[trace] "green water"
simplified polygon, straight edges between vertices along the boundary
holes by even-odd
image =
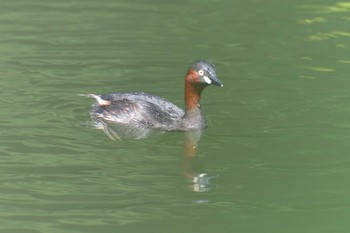
[[[190,1],[84,1],[2,0],[0,10],[0,86],[1,90],[0,113],[0,232],[18,233],[105,232],[221,232],[306,232],[350,232],[350,97],[349,88],[350,44],[349,40],[350,6],[349,2],[321,1],[237,1],[194,0]],[[184,135],[180,133],[168,133],[144,140],[113,142],[102,131],[84,127],[92,100],[77,95],[81,93],[104,93],[132,91],[143,91],[162,96],[182,106],[183,102],[183,77],[189,64],[200,57],[215,63],[219,78],[224,82],[224,88],[208,87],[203,94],[202,105],[210,126],[202,136],[194,163],[198,170],[217,177],[212,178],[209,192],[194,192],[192,185],[183,174]]]

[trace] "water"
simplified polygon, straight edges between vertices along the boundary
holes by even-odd
[[[0,80],[1,84],[0,183],[0,232],[22,233],[55,232],[295,232],[346,232],[350,230],[349,218],[350,139],[349,48],[349,3],[329,1],[291,1],[287,3],[279,1],[179,1],[173,2],[151,1],[70,1],[2,0],[0,11]],[[204,92],[202,105],[210,126],[202,136],[196,156],[190,160],[194,170],[213,178],[207,192],[194,192],[193,184],[184,176],[184,133],[166,133],[146,140],[114,142],[101,131],[84,127],[92,100],[77,95],[83,93],[109,93],[119,91],[144,91],[162,96],[179,105],[183,105],[183,76],[189,64],[199,58],[207,59],[215,64],[225,88],[209,87]]]

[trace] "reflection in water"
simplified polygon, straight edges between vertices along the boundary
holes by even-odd
[[[108,122],[101,119],[95,119],[92,123],[92,124],[95,128],[103,130],[103,131],[110,139],[115,141],[118,140],[135,140],[147,138],[158,134],[164,133],[164,131],[156,130],[157,129],[141,128],[128,126],[115,124],[108,123]]]
[[[211,179],[218,176],[208,176],[208,174],[203,172],[203,164],[201,159],[197,156],[197,150],[199,141],[202,134],[203,130],[197,130],[195,131],[190,131],[186,132],[185,136],[184,149],[184,154],[183,167],[185,176],[193,183],[190,185],[190,189],[196,192],[206,192],[211,190],[214,186],[210,182]]]
[[[318,13],[327,13],[325,14],[334,13],[339,13],[348,12],[350,8],[350,3],[348,2],[338,2],[332,5],[302,5],[301,8],[308,9],[310,9]]]
[[[197,156],[197,150],[198,146],[203,130],[194,130],[185,132],[184,148],[183,161],[183,170],[184,176],[188,179],[191,184],[189,187],[191,191],[198,192],[208,192],[216,186],[210,182],[212,178],[218,177],[217,175],[213,176],[209,176],[208,174],[203,172],[204,170],[203,162],[201,158]],[[105,120],[101,119],[94,119],[86,125],[103,131],[110,139],[115,141],[120,140],[135,140],[148,138],[166,132],[161,130],[140,128],[120,125],[111,123]]]

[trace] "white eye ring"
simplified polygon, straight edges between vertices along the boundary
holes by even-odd
[[[199,70],[198,73],[200,76],[204,75],[204,71],[203,70]]]

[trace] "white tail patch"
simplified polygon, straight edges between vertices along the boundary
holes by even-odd
[[[106,106],[111,104],[111,102],[106,100],[103,100],[100,96],[93,94],[80,94],[80,96],[84,96],[96,99],[96,100],[98,104],[98,105],[102,106]]]

